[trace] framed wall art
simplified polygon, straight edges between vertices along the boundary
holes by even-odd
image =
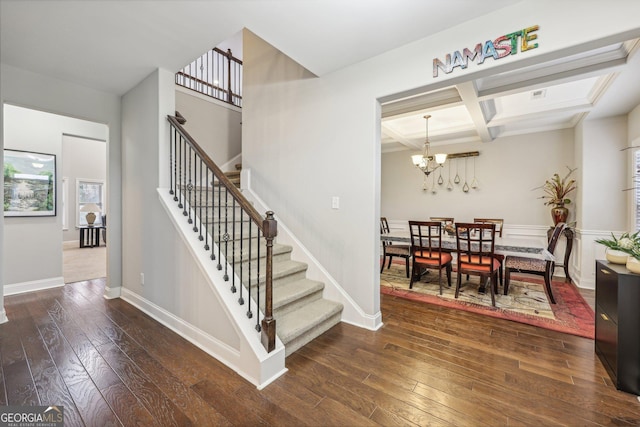
[[[4,149],[4,216],[26,217],[31,216],[56,216],[56,155],[50,154]]]

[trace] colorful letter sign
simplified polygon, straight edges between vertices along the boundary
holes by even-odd
[[[438,77],[439,69],[449,74],[457,67],[463,69],[467,68],[469,61],[474,62],[480,65],[488,58],[492,58],[496,60],[503,58],[509,55],[514,55],[518,53],[518,47],[521,53],[538,47],[538,43],[530,43],[538,38],[536,32],[539,28],[538,24],[512,33],[500,36],[493,40],[488,40],[483,43],[479,43],[471,50],[465,47],[462,52],[458,51],[446,55],[444,62],[437,58],[433,59],[433,78]]]

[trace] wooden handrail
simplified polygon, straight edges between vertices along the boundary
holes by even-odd
[[[198,83],[211,88],[211,89],[220,91],[225,93],[229,92],[225,89],[219,86],[210,83],[196,77],[190,75],[181,71],[180,71],[175,74],[178,76],[182,76],[182,77],[190,79]],[[238,94],[232,92],[232,96],[239,99],[242,99],[242,96]],[[230,101],[226,101],[231,103],[233,103]]]
[[[216,47],[215,46],[212,50],[228,58],[228,59],[237,63],[240,65],[243,65],[243,61],[233,56],[230,49],[226,52]]]
[[[264,229],[263,218],[254,207],[242,194],[237,188],[228,178],[224,173],[213,161],[200,146],[180,124],[177,118],[169,115],[168,118],[169,122],[173,124],[178,133],[191,145],[198,155],[203,161],[207,167],[209,167],[219,181],[233,196],[244,210],[259,227],[264,234]]]
[[[231,104],[240,107],[242,102],[242,94],[241,74],[243,65],[242,61],[234,57],[231,50],[224,51],[218,48],[213,48],[192,63],[176,73],[175,83],[195,91]],[[196,69],[192,70],[194,63]]]
[[[219,184],[225,187],[226,193],[231,195],[235,208],[236,203],[248,217],[258,228],[265,240],[266,246],[266,263],[265,280],[264,311],[262,320],[257,318],[256,330],[261,332],[261,340],[266,350],[270,352],[275,349],[276,337],[276,321],[273,317],[273,241],[277,234],[277,222],[272,211],[268,211],[264,218],[252,205],[207,154],[188,132],[182,127],[181,122],[186,121],[176,110],[176,116],[167,115],[167,118],[173,129],[190,148],[200,160],[200,180],[202,185],[202,164],[217,178]],[[191,219],[191,209],[187,210],[180,202],[177,207],[184,208],[183,214],[188,217],[188,223],[200,220],[200,227],[194,224],[193,232],[201,231],[200,240],[203,240],[202,229],[202,192],[200,198],[199,218]],[[247,285],[249,296],[247,317],[252,318],[251,303],[251,289],[252,283],[257,284],[260,274],[260,266],[259,262],[260,254],[258,246],[258,261],[255,282],[249,277]],[[175,187],[171,184],[171,194],[178,195],[182,184],[178,184],[176,179]],[[189,176],[189,183],[185,186],[189,193],[188,201],[191,201],[191,192],[194,188]],[[221,242],[219,236],[218,245],[218,270],[223,269],[220,260],[220,248]],[[224,239],[225,251],[230,237],[225,225]],[[225,265],[224,281],[229,279],[226,268],[230,265],[228,259]],[[205,232],[205,250],[209,250],[208,241],[208,234]],[[257,290],[257,306],[260,306],[260,293],[258,284]],[[242,288],[240,288],[239,304],[245,304],[242,295]],[[234,273],[231,291],[236,292]],[[191,153],[189,159],[189,174],[191,174]],[[236,258],[232,256],[233,268],[235,269]],[[243,278],[242,267],[237,277]],[[172,152],[170,148],[170,163],[171,161],[171,153],[177,150],[175,145]],[[197,207],[193,207],[194,217],[197,213]],[[205,187],[209,184],[208,171]],[[212,249],[211,259],[216,259]],[[174,196],[175,201],[180,201],[180,197]],[[235,234],[235,224],[232,228],[232,234]],[[251,239],[249,245],[249,254],[251,254]],[[251,261],[249,257],[249,270],[251,270]],[[235,246],[232,244],[233,250],[235,255]],[[207,210],[203,218],[207,217]],[[205,226],[209,223],[206,219]],[[242,246],[239,253],[242,254]]]

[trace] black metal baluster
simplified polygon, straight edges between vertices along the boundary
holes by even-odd
[[[178,201],[178,177],[177,173],[178,169],[178,135],[175,135],[174,138],[174,144],[173,148],[174,152],[173,170],[174,196],[174,201]],[[177,132],[174,127],[174,135]]]
[[[240,240],[240,265],[239,269],[240,271],[239,275],[240,281],[240,297],[238,301],[242,306],[243,300],[243,290],[244,278],[243,274],[244,264],[244,239],[243,241],[244,232],[242,222],[244,218],[244,213],[242,210],[240,221],[241,219],[240,234],[239,238]]]
[[[256,291],[256,301],[257,307],[256,311],[259,313],[260,289],[260,248],[261,244],[260,235],[260,230],[258,230],[257,245],[257,258]],[[256,330],[260,333],[260,329],[259,314],[256,318]],[[249,308],[248,317],[250,318],[252,317],[251,304],[249,302]]]
[[[186,182],[186,187],[187,193],[185,197],[190,206],[193,202],[192,197],[192,187],[191,162],[192,147],[189,144],[188,163],[188,170],[187,167],[187,162],[186,164],[187,159],[185,157],[185,170],[188,177],[188,182]],[[183,213],[184,216],[188,216],[188,223],[190,224],[192,223],[191,214],[191,205],[189,211],[187,211],[186,206],[186,202]],[[186,150],[184,155],[187,155]]]
[[[222,55],[218,55],[218,82],[219,80],[218,87],[218,99],[220,99],[224,100],[223,95],[221,95],[221,91],[224,93],[223,85],[224,79],[222,74],[220,70],[223,69],[224,65],[223,60],[224,57]]]
[[[173,182],[174,184],[173,175],[173,171],[174,167],[173,160],[173,152],[175,144],[176,132],[175,126],[171,125],[170,134],[170,141],[169,152],[170,156],[169,161],[170,166],[169,173],[170,179],[169,192],[170,196],[174,194]]]
[[[224,249],[225,257],[228,257],[229,252],[228,249],[228,242],[230,238],[228,231],[229,226],[228,223],[229,219],[228,208],[229,208],[228,201],[228,189],[225,188],[225,228],[225,232],[223,237],[224,243]],[[229,263],[227,259],[224,266],[224,275],[223,277],[225,281],[229,281],[228,268]]]
[[[178,197],[179,195],[178,203],[178,207],[182,209],[184,207],[183,202],[184,188],[182,180],[183,180],[183,172],[182,168],[183,160],[182,162],[183,154],[183,148],[186,143],[182,137],[180,137],[180,143],[178,149],[179,156],[178,163],[179,172],[178,173],[178,178],[179,182],[178,187]]]
[[[193,191],[192,200],[190,204],[189,216],[193,221],[193,226],[192,230],[197,233],[198,231],[197,223],[198,219],[197,215],[198,209],[198,158],[199,158],[197,153],[194,149],[193,154],[193,174],[192,187]]]
[[[210,249],[209,244],[209,238],[208,240],[209,234],[209,173],[210,171],[208,167],[207,167],[205,179],[205,242],[204,249],[208,251]]]
[[[246,282],[248,298],[249,300],[251,297],[251,281],[252,281],[251,277],[252,255],[252,241],[251,237],[252,231],[252,225],[253,225],[252,221],[249,221],[248,240],[248,255],[247,276],[247,280]],[[244,304],[244,300],[241,296],[238,302],[241,306]]]
[[[207,52],[208,58],[208,78],[211,85],[210,86],[210,92],[212,97],[213,97],[213,93],[214,83],[215,79],[213,75],[213,51],[211,50]]]
[[[200,231],[199,238],[200,241],[203,241],[204,239],[202,232],[203,224],[202,207],[203,209],[203,180],[202,182],[203,174],[203,161],[200,157],[200,169],[199,167],[200,173],[199,187],[199,212],[198,219]],[[198,230],[193,230],[196,231]]]
[[[217,268],[218,270],[222,270],[222,266],[220,261],[221,245],[221,219],[222,221],[221,210],[222,201],[221,192],[221,186],[219,180],[217,185],[218,187],[218,240],[217,238],[218,244],[217,243],[218,249],[218,261]]]
[[[233,197],[232,204],[232,234],[233,238],[231,239],[232,245],[232,271],[235,273],[236,269],[236,259],[235,255],[236,241],[236,219],[235,215],[236,211],[236,201]],[[234,294],[236,291],[235,278],[235,274],[232,274],[232,281],[231,290]],[[241,223],[239,227],[242,227]]]

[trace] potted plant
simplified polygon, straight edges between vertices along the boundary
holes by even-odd
[[[560,222],[566,222],[568,214],[568,209],[564,206],[571,203],[571,200],[566,196],[577,188],[575,179],[570,179],[570,177],[577,168],[572,169],[567,166],[568,172],[563,178],[560,178],[559,174],[555,173],[551,179],[545,181],[544,185],[537,188],[542,188],[546,194],[539,198],[546,199],[545,205],[552,205],[551,213],[555,226]]]
[[[634,273],[640,274],[640,244],[635,244],[631,249],[627,250],[628,256],[626,263],[626,268]]]
[[[640,257],[640,243],[639,232],[631,234],[627,232],[623,233],[618,239],[612,232],[611,239],[598,239],[594,241],[607,247],[605,255],[607,260],[612,263],[621,264],[626,264],[629,257],[635,249],[639,259]]]

